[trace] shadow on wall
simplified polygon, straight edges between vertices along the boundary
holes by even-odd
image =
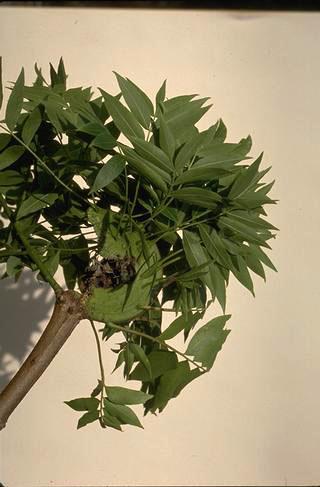
[[[33,345],[32,334],[41,332],[42,328],[39,324],[44,320],[48,320],[54,301],[51,288],[47,285],[36,280],[34,274],[30,271],[24,271],[17,283],[8,278],[0,281],[0,313],[1,318],[0,327],[0,390],[7,384],[18,368],[31,350]]]

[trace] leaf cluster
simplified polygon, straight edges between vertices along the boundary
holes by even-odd
[[[208,99],[190,95],[167,97],[165,81],[157,93],[154,102],[132,81],[115,72],[120,92],[115,96],[100,88],[98,97],[91,88],[69,88],[62,58],[55,69],[50,63],[50,82],[46,81],[41,70],[35,65],[36,78],[31,86],[26,85],[23,68],[11,90],[0,135],[0,263],[6,263],[4,277],[18,278],[24,266],[39,272],[39,268],[15,230],[17,222],[53,278],[59,266],[63,268],[66,289],[79,288],[83,293],[83,277],[93,258],[131,255],[137,264],[135,281],[115,289],[96,289],[87,296],[87,307],[90,318],[104,323],[103,338],[107,340],[116,333],[125,337],[115,351],[117,359],[115,368],[122,367],[125,379],[141,381],[141,392],[107,386],[100,382],[100,401],[94,397],[74,400],[66,403],[74,409],[86,412],[79,422],[78,428],[97,419],[101,425],[120,429],[123,424],[141,425],[128,404],[143,403],[146,412],[162,411],[170,399],[176,397],[188,383],[210,369],[229,332],[224,326],[231,315],[226,315],[226,290],[231,274],[254,295],[252,272],[265,280],[265,267],[275,268],[266,252],[277,229],[267,221],[265,206],[276,202],[268,196],[274,182],[266,183],[263,178],[271,168],[261,169],[262,154],[253,161],[249,155],[252,143],[250,136],[233,143],[226,142],[227,130],[221,119],[202,132],[196,125],[209,109]],[[168,342],[182,332],[185,340],[215,299],[220,304],[223,314],[204,325],[194,333],[184,353],[176,351]],[[177,316],[166,330],[162,325],[166,302]]]

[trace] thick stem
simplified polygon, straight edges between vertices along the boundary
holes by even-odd
[[[9,417],[25,396],[49,365],[70,335],[78,323],[85,317],[83,309],[81,305],[81,295],[71,290],[62,293],[57,300],[50,320],[39,340],[32,351],[14,377],[0,394],[0,430],[4,428]]]

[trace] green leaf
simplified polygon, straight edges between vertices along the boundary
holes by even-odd
[[[254,291],[254,289],[252,279],[249,272],[244,259],[240,256],[233,256],[231,257],[235,265],[233,266],[231,270],[232,272],[239,282],[251,292],[253,296],[255,296]]]
[[[209,260],[198,266],[193,267],[190,271],[187,271],[177,276],[177,281],[184,283],[186,283],[189,281],[196,281],[194,280],[201,278],[205,273],[206,275],[208,265],[211,263],[211,259],[207,259]]]
[[[15,256],[10,256],[7,261],[6,264],[6,271],[8,275],[8,277],[13,277],[23,268],[23,264],[20,258],[19,258]]]
[[[216,193],[210,190],[194,187],[185,187],[172,192],[171,195],[177,199],[181,201],[185,202],[189,204],[210,209],[216,209],[217,203],[221,201],[221,197]]]
[[[245,241],[259,245],[269,247],[269,245],[265,243],[266,238],[271,238],[272,234],[267,230],[262,231],[258,229],[254,229],[245,224],[238,220],[232,218],[232,215],[228,214],[228,215],[220,217],[219,222],[219,227],[223,229],[227,229],[240,238]]]
[[[177,335],[188,326],[189,329],[192,329],[193,327],[201,317],[201,313],[193,313],[191,312],[186,315],[182,315],[175,319],[159,337],[163,341],[171,339]]]
[[[257,191],[248,191],[245,195],[238,198],[234,200],[237,204],[244,208],[251,209],[261,208],[260,207],[266,204],[273,204],[277,202],[266,196],[271,189],[274,183],[274,181],[262,187]]]
[[[211,276],[213,281],[215,292],[216,297],[219,302],[223,312],[225,312],[226,302],[226,285],[224,277],[219,266],[219,264],[212,264],[211,271]]]
[[[213,127],[214,129],[213,141],[217,143],[222,143],[225,141],[227,134],[227,129],[222,119],[219,119]]]
[[[222,168],[217,167],[213,164],[208,163],[199,167],[192,167],[186,171],[181,174],[175,181],[175,185],[181,184],[192,183],[200,181],[211,181],[217,179],[222,176],[224,176],[230,172]]]
[[[93,411],[90,411],[86,413],[80,418],[78,422],[77,429],[79,429],[87,425],[88,424],[93,422],[99,419],[99,411],[97,410]]]
[[[77,131],[87,134],[95,136],[90,145],[107,150],[111,150],[116,144],[116,139],[109,129],[111,124],[104,125],[101,123],[94,122],[90,122],[85,124],[78,127]]]
[[[17,185],[22,183],[23,182],[23,178],[19,172],[11,170],[6,170],[8,171],[0,172],[0,186],[8,186],[8,187]]]
[[[263,266],[260,261],[254,253],[250,251],[249,247],[248,250],[244,256],[245,261],[247,266],[254,272],[265,280],[266,280],[265,272]]]
[[[191,159],[193,159],[197,154],[198,150],[199,150],[204,139],[203,134],[197,133],[186,142],[179,151],[175,159],[175,166],[178,171],[189,165]]]
[[[72,262],[72,260],[65,261],[67,260],[65,260],[61,262],[61,264],[63,269],[63,273],[65,282],[68,289],[73,290],[75,287],[76,282],[78,274],[78,270],[76,265]]]
[[[35,102],[37,106],[41,101],[42,101],[48,97],[51,92],[51,88],[46,86],[36,85],[34,86],[25,86],[24,89],[24,98],[31,101]]]
[[[176,367],[178,363],[177,357],[175,353],[166,351],[152,351],[148,356],[149,361],[151,366],[152,374],[152,378],[154,379],[158,377],[168,370]],[[148,382],[150,379],[149,375],[145,367],[140,363],[139,363],[130,375],[129,378],[131,380],[135,380],[144,381]]]
[[[65,91],[66,88],[66,84],[67,76],[65,70],[63,59],[62,56],[59,61],[58,69],[57,74],[59,82],[63,87]]]
[[[48,255],[45,261],[46,266],[51,275],[54,276],[58,269],[60,260],[60,253],[59,249],[58,251],[52,250],[54,251],[48,252]]]
[[[79,398],[72,400],[68,401],[64,401],[64,403],[74,410],[79,411],[92,411],[97,410],[99,405],[99,401],[98,399],[93,397],[88,397],[90,398]]]
[[[116,140],[107,129],[104,129],[100,134],[95,137],[91,143],[92,146],[100,148],[104,150],[111,150],[116,144]]]
[[[62,122],[65,122],[65,119],[64,114],[62,109],[57,102],[55,98],[50,96],[44,103],[47,115],[54,128],[55,128],[58,133],[60,133],[64,132]]]
[[[200,363],[209,370],[212,367],[217,355],[231,330],[224,330],[224,326],[231,315],[223,315],[211,320],[197,331],[192,338],[187,348],[186,353],[188,355],[193,356],[195,361]]]
[[[253,212],[241,210],[234,210],[227,213],[229,218],[236,220],[241,223],[257,230],[257,231],[261,231],[267,229],[280,230],[274,226],[270,223],[265,220],[255,213]]]
[[[263,154],[263,152],[248,168],[243,170],[236,179],[228,195],[230,199],[235,199],[240,197],[244,195],[251,187],[253,181],[255,177],[258,172],[259,166],[262,160]]]
[[[264,264],[268,267],[277,272],[277,270],[275,266],[273,264],[270,259],[258,246],[250,244],[250,249],[253,254]]]
[[[86,124],[80,126],[77,130],[78,132],[82,132],[90,135],[97,136],[101,134],[106,128],[105,126],[99,123],[95,122],[91,122],[87,123],[84,123]]]
[[[161,412],[165,407],[170,399],[177,397],[183,388],[194,379],[202,374],[198,369],[190,370],[190,367],[188,361],[179,362],[176,368],[168,371],[161,376],[159,385],[156,392],[153,402],[152,401],[151,411],[155,412],[157,408]]]
[[[168,174],[154,165],[149,163],[149,164],[131,148],[126,148],[122,147],[125,156],[129,164],[142,176],[146,178],[153,184],[164,192],[167,192],[167,186],[165,181],[170,182],[170,178]]]
[[[148,161],[168,174],[172,173],[173,169],[173,165],[167,155],[163,150],[156,146],[151,142],[147,142],[142,139],[139,139],[135,137],[131,137],[131,141],[137,153]]]
[[[175,138],[169,126],[160,113],[159,115],[159,120],[160,124],[159,131],[159,136],[160,146],[162,150],[166,153],[170,160],[171,161],[172,161],[174,156],[176,145]]]
[[[203,107],[202,106],[208,98],[197,100],[191,101],[188,103],[184,103],[172,109],[168,110],[170,100],[163,103],[165,110],[163,115],[165,119],[172,131],[175,137],[182,139],[191,127],[201,119],[204,114],[208,111],[211,106]]]
[[[145,129],[149,129],[150,124],[151,120],[151,116],[153,116],[154,112],[153,104],[146,94],[137,86],[131,81],[127,78],[124,78],[118,74],[119,73],[114,72],[117,78],[118,83],[121,91],[126,102],[129,108],[138,121]]]
[[[4,150],[0,155],[0,170],[2,170],[8,167],[18,160],[24,152],[25,150],[23,146],[17,145],[13,145]]]
[[[112,118],[115,124],[122,133],[128,138],[132,137],[144,138],[144,134],[143,130],[133,115],[117,98],[112,96],[103,90],[101,88],[100,90],[104,98],[106,107]]]
[[[185,105],[198,95],[194,94],[191,94],[193,95],[181,95],[165,100],[162,105],[163,111],[163,112],[170,113],[168,112],[173,112],[173,113],[178,110],[185,107]]]
[[[122,431],[121,424],[121,422],[115,417],[110,414],[105,410],[104,411],[103,421],[106,426],[113,428],[117,430]]]
[[[110,131],[110,124],[104,125],[101,123],[94,122],[90,122],[85,124],[78,127],[77,131],[87,134],[95,136],[90,145],[107,150],[111,150],[116,144],[116,139]]]
[[[58,193],[51,193],[46,195],[41,193],[35,193],[30,196],[24,201],[22,203],[18,210],[17,217],[19,220],[25,216],[35,212],[47,206],[52,204],[58,197]]]
[[[53,87],[58,84],[59,84],[59,79],[57,73],[54,68],[52,64],[53,63],[49,63],[50,67],[50,76],[51,86]]]
[[[118,404],[126,405],[141,404],[145,403],[148,400],[154,396],[143,392],[121,387],[107,386],[106,389],[108,399],[113,403]]]
[[[103,188],[109,184],[121,174],[125,166],[125,162],[122,156],[118,155],[115,155],[105,163],[102,167],[98,173],[90,190],[89,195]]]
[[[101,393],[103,388],[103,384],[101,380],[98,380],[98,384],[97,385],[93,390],[91,394],[91,397],[96,397]]]
[[[214,260],[216,260],[227,268],[230,268],[231,264],[230,257],[220,237],[216,231],[208,225],[203,224],[199,224],[200,235],[203,242],[208,252]]]
[[[197,267],[209,261],[210,257],[208,253],[202,246],[200,238],[197,233],[185,230],[183,232],[183,245],[185,252],[187,260],[191,268]],[[214,285],[211,276],[209,272],[201,277],[202,282],[209,288],[214,297]]]
[[[95,112],[89,102],[91,95],[91,89],[89,88],[84,89],[78,88],[68,89],[64,94],[64,100],[69,103],[72,111],[76,114],[81,115],[81,119],[97,123],[101,123]]]
[[[24,79],[24,69],[22,69],[19,76],[13,88],[9,97],[6,109],[5,120],[8,127],[12,132],[14,129],[22,109],[23,103]]]
[[[104,406],[106,413],[110,414],[110,415],[115,417],[119,420],[121,424],[127,424],[143,428],[143,427],[135,413],[127,406],[113,403],[106,398],[104,401]]]
[[[199,151],[199,156],[204,158],[198,162],[199,164],[207,162],[213,162],[220,163],[229,161],[234,164],[243,160],[250,150],[252,145],[252,140],[249,135],[246,139],[241,139],[239,143],[224,143],[220,142],[214,138],[212,142],[208,144],[203,146]]]
[[[38,67],[37,63],[34,64],[34,69],[37,76],[36,80],[34,84],[34,86],[40,86],[40,87],[44,84],[42,83],[46,83],[46,82],[42,74],[41,68]]]
[[[0,109],[1,109],[3,101],[3,90],[2,73],[2,58],[0,55]]]
[[[133,354],[136,360],[138,360],[145,368],[148,373],[150,378],[152,377],[152,371],[150,362],[148,357],[142,347],[137,344],[131,343],[129,343],[128,346],[130,350]]]
[[[22,134],[22,140],[26,143],[24,144],[29,145],[37,131],[41,123],[42,119],[40,111],[38,107],[36,107],[28,117],[25,122],[23,127]]]
[[[135,359],[133,352],[131,351],[129,346],[127,345],[124,349],[124,365],[125,363],[124,370],[124,376],[127,380],[132,368],[132,367],[134,363],[134,359]]]
[[[166,93],[166,79],[158,91],[156,95],[156,114],[158,114],[159,110],[160,104],[164,101]]]
[[[3,151],[7,145],[8,145],[11,140],[11,136],[10,134],[2,133],[0,135],[0,151]]]
[[[124,363],[125,359],[125,350],[121,350],[118,356],[114,369],[113,368],[112,373],[116,370]]]

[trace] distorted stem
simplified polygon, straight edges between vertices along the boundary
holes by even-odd
[[[173,351],[184,358],[189,362],[191,363],[197,368],[203,372],[203,373],[208,371],[203,367],[198,365],[194,360],[190,359],[187,355],[182,352],[181,352],[174,347],[170,345],[169,345],[164,341],[156,337],[154,337],[145,333],[130,329],[130,328],[117,325],[113,323],[108,323],[108,326],[123,332],[146,338],[163,346],[163,345],[169,349]]]

